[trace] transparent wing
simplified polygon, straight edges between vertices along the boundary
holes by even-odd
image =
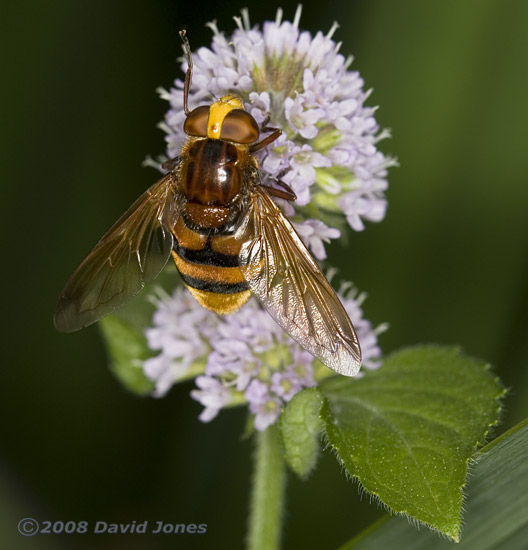
[[[257,186],[252,196],[248,216],[239,234],[246,241],[242,247],[240,259],[244,276],[254,294],[275,321],[298,343],[331,369],[346,376],[354,376],[360,370],[361,354],[359,342],[352,324],[342,304],[318,266],[290,223],[279,208],[263,189]]]
[[[173,238],[169,228],[177,215],[177,204],[172,176],[168,174],[147,190],[110,229],[95,246],[70,277],[63,290],[56,306],[54,319],[56,328],[64,332],[76,331],[94,322],[117,309],[141,290],[146,283],[154,279],[162,269],[170,256],[173,244]]]

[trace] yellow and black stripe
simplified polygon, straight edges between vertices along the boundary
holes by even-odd
[[[239,254],[242,243],[236,240],[230,235],[217,236],[201,234],[189,228],[185,222],[184,217],[180,217],[173,231],[174,238],[173,255],[176,265],[185,284],[194,297],[203,307],[221,314],[227,314],[235,311],[239,308],[249,299],[251,292],[239,266]]]

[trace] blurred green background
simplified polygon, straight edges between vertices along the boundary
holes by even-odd
[[[3,374],[0,389],[0,548],[89,549],[241,548],[245,536],[252,442],[240,439],[246,417],[242,410],[225,412],[207,426],[196,420],[202,407],[188,397],[192,383],[175,388],[162,401],[128,395],[110,374],[97,327],[70,335],[58,334],[52,326],[53,305],[68,275],[104,231],[158,175],[140,164],[146,155],[164,151],[163,134],[156,127],[167,107],[154,91],[157,86],[169,87],[179,71],[180,42],[176,31],[187,26],[194,50],[211,42],[205,22],[217,18],[219,28],[230,32],[241,7],[248,6],[253,23],[273,19],[279,4],[290,21],[295,12],[296,2],[201,2],[120,0],[112,2],[20,2],[2,6],[2,191],[1,240],[3,291]],[[336,19],[341,25],[335,36],[374,92],[368,103],[381,106],[376,116],[381,126],[392,128],[394,138],[381,143],[383,150],[398,157],[401,167],[390,170],[389,208],[386,220],[352,236],[344,256],[338,243],[331,247],[330,260],[369,295],[364,312],[375,324],[388,321],[392,328],[379,339],[385,353],[408,344],[435,342],[460,345],[468,354],[490,361],[510,391],[496,435],[528,415],[528,155],[526,150],[528,125],[528,2],[508,0],[433,1],[405,0],[304,2],[301,28],[327,31]],[[384,513],[346,479],[332,456],[327,454],[308,482],[289,478],[285,548],[335,548]],[[207,535],[123,536],[53,535],[24,538],[17,533],[17,522],[23,517],[69,521],[208,523]]]

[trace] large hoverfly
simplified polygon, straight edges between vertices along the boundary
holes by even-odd
[[[184,31],[180,31],[188,62],[184,86],[183,104],[186,117],[184,130],[188,137],[179,156],[164,163],[167,173],[141,196],[98,242],[68,280],[58,300],[54,317],[56,329],[66,332],[79,330],[120,307],[157,276],[172,255],[183,281],[194,297],[203,307],[221,314],[235,312],[253,294],[272,317],[293,339],[334,371],[351,377],[358,372],[361,361],[360,346],[353,326],[344,308],[320,269],[288,220],[271,197],[295,200],[296,196],[287,185],[279,181],[280,188],[264,185],[255,154],[278,138],[282,130],[263,128],[270,134],[258,142],[261,129],[244,107],[241,97],[234,94],[225,95],[210,105],[188,110],[188,97],[193,68],[190,47]]]

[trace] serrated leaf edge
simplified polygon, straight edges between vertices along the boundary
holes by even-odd
[[[500,423],[503,409],[501,404],[508,391],[502,384],[498,376],[494,376],[493,380],[501,390],[495,397],[496,407],[496,418],[493,422],[489,423],[481,441],[476,442],[469,457],[465,460],[466,468],[465,482],[458,489],[461,493],[460,526],[457,534],[451,534],[442,531],[425,521],[417,519],[405,511],[395,510],[385,503],[377,493],[369,491],[365,488],[359,478],[349,472],[344,462],[339,455],[338,448],[331,443],[328,435],[327,422],[324,417],[324,410],[328,411],[328,416],[333,419],[333,415],[328,400],[323,396],[324,401],[320,411],[320,417],[323,425],[322,434],[325,452],[329,447],[345,474],[348,481],[357,482],[360,495],[368,494],[370,502],[374,501],[377,505],[385,510],[390,515],[396,515],[405,517],[409,523],[419,530],[422,525],[427,527],[438,534],[443,538],[459,543],[463,532],[466,495],[464,491],[471,473],[471,465],[473,460],[479,458],[474,454],[485,445],[494,427]],[[454,346],[422,345],[417,345],[405,347],[392,353],[389,357],[404,351],[427,348],[446,349],[452,350],[455,355],[461,355],[470,359],[475,359],[465,354],[460,346]],[[489,373],[492,369],[492,363],[483,363],[482,368]]]

